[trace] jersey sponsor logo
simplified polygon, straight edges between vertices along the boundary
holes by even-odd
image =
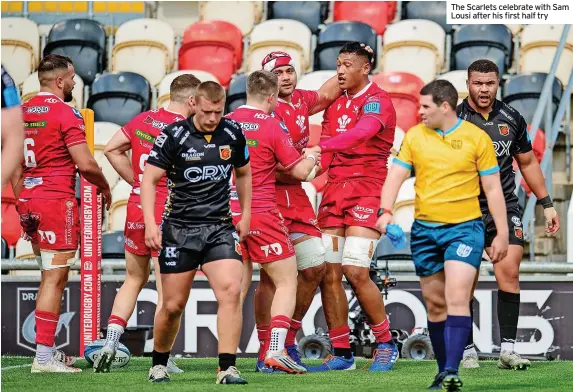
[[[360,221],[365,221],[374,213],[373,209],[360,206],[356,205],[353,209],[353,214],[356,219]]]
[[[514,118],[505,111],[502,108],[500,111],[501,115],[502,114],[511,121],[514,121]],[[503,104],[506,106],[508,106],[505,103]]]
[[[184,135],[179,142],[179,145],[183,145],[186,140],[190,135],[190,133],[188,130]]]
[[[212,135],[203,135],[205,139],[208,142],[206,143],[210,143],[212,138]]]
[[[163,133],[160,133],[157,137],[155,141],[155,145],[156,145],[161,148],[164,144],[167,139],[167,135]]]
[[[510,129],[508,125],[506,124],[498,124],[499,133],[503,136],[508,136],[510,133]]]
[[[165,250],[165,257],[168,258],[176,258],[177,256],[177,248],[175,247],[166,247]]]
[[[229,145],[222,145],[224,146],[219,146],[219,148],[220,158],[224,160],[229,160],[231,157],[231,149]]]
[[[367,103],[364,107],[364,114],[371,113],[376,114],[380,114],[381,112],[380,103],[378,102],[369,102],[371,103]]]
[[[521,240],[523,239],[523,229],[520,227],[514,227],[514,233],[517,238]]]
[[[136,137],[145,141],[153,143],[155,142],[155,137],[154,137],[151,135],[138,129],[136,129],[135,134]]]
[[[206,144],[205,143],[204,148],[214,148],[217,146],[214,144]]]
[[[460,244],[457,249],[456,254],[460,257],[464,258],[468,257],[471,253],[473,249],[473,248],[469,246],[464,244]]]
[[[76,110],[78,109],[72,108],[72,111],[77,118],[83,119],[82,115],[81,115],[80,111]]]
[[[261,119],[261,120],[265,120],[269,118],[271,116],[261,113],[255,113],[254,116],[254,118]]]
[[[191,167],[185,170],[184,177],[190,182],[195,183],[201,181],[218,181],[222,180],[226,178],[230,175],[232,165],[218,165],[214,166],[208,165],[209,166],[197,167]]]
[[[452,148],[458,150],[460,150],[463,146],[463,141],[461,140],[452,140],[451,143]]]
[[[43,121],[25,122],[24,121],[25,128],[45,128],[47,125],[47,121],[43,120]]]
[[[512,144],[512,141],[494,141],[493,144],[496,154],[496,156],[508,156],[512,153],[510,153],[510,149]]]
[[[340,132],[344,132],[346,131],[346,127],[350,122],[351,120],[348,115],[344,114],[338,120],[338,122],[339,128],[335,131]]]
[[[128,229],[133,230],[141,230],[145,228],[145,227],[144,223],[140,222],[129,222],[128,220],[127,225]]]
[[[512,216],[511,220],[514,225],[517,226],[521,226],[521,222],[520,218],[516,216]]]
[[[26,114],[44,114],[49,112],[50,111],[50,107],[48,106],[31,106],[26,108]]]
[[[232,139],[232,140],[236,141],[237,140],[235,135],[232,131],[227,128],[224,128],[224,130]]]
[[[182,126],[177,126],[179,127],[174,127],[173,132],[174,130],[174,136],[175,138],[179,137],[179,136],[184,129],[184,127]]]
[[[292,139],[289,135],[289,137],[285,138],[283,142],[284,145],[288,147],[294,147],[294,144]]]
[[[251,139],[247,139],[246,141],[246,145],[250,147],[257,147],[258,145],[258,140]]]
[[[195,148],[191,147],[185,152],[181,154],[181,157],[185,159],[186,161],[201,160],[202,156],[203,158],[205,154],[206,153],[202,152],[199,153]]]
[[[289,132],[287,127],[283,122],[279,122],[279,124],[283,131],[288,134]]]
[[[169,124],[154,119],[150,116],[148,115],[143,122],[145,124],[149,124],[153,127],[162,130],[164,130]]]
[[[240,123],[239,123],[241,128],[245,131],[255,131],[259,129],[260,125],[257,123],[246,122],[242,122]]]
[[[265,245],[261,246],[260,249],[265,253],[265,257],[269,257],[269,254],[273,255],[273,254],[278,256],[282,254],[283,250],[281,244],[277,243],[271,243],[273,244]]]
[[[43,101],[47,103],[53,104],[58,102],[58,99],[54,98],[48,98]]]

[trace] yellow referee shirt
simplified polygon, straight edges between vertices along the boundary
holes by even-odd
[[[399,153],[393,162],[410,170],[414,169],[416,177],[415,186],[416,197],[415,202],[415,218],[422,221],[449,224],[466,222],[482,216],[478,200],[480,190],[478,174],[482,176],[497,173],[499,169],[492,141],[486,132],[471,123],[460,119],[451,129],[444,131],[428,128],[423,124],[419,124],[410,129],[406,134]]]

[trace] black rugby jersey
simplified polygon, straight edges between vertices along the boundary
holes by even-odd
[[[233,168],[243,167],[250,161],[245,137],[237,122],[223,117],[216,129],[208,133],[198,131],[194,125],[192,116],[185,120],[171,124],[157,137],[147,163],[166,170],[167,184],[169,193],[164,212],[164,223],[189,226],[213,223],[231,222],[230,205],[230,181]]]
[[[506,203],[511,204],[517,203],[517,197],[515,194],[515,172],[513,168],[513,157],[517,154],[526,153],[533,150],[527,128],[527,124],[522,115],[516,110],[510,106],[496,99],[487,119],[473,109],[468,102],[468,97],[456,108],[458,117],[470,122],[482,129],[489,135],[492,140],[497,157],[500,173],[502,187]],[[479,199],[482,210],[486,212],[488,203],[482,188]]]
[[[1,70],[1,108],[8,108],[20,105],[20,100],[18,91],[12,78],[6,71],[2,65]]]

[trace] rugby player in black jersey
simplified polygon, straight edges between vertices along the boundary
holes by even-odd
[[[543,206],[546,223],[546,233],[553,236],[560,228],[559,218],[548,193],[540,166],[533,153],[526,122],[521,114],[510,106],[496,99],[500,81],[498,67],[491,61],[483,59],[474,62],[469,66],[467,84],[469,95],[456,109],[459,117],[476,125],[488,133],[493,142],[497,157],[507,209],[509,232],[509,249],[506,257],[493,265],[498,287],[497,312],[500,329],[501,350],[498,367],[505,369],[526,370],[531,365],[528,360],[520,357],[514,350],[520,306],[519,268],[523,253],[523,227],[521,222],[522,214],[515,191],[515,173],[512,165],[515,158],[526,183]],[[495,225],[487,207],[487,202],[482,190],[480,197],[480,204],[486,229],[486,253],[490,250],[492,240],[496,235]],[[472,339],[474,335],[470,334],[461,366],[468,368],[479,368],[477,353]]]
[[[146,246],[159,252],[159,261],[163,291],[162,307],[155,317],[153,363],[148,379],[153,382],[170,381],[166,367],[170,351],[179,327],[180,317],[186,306],[195,273],[199,267],[206,275],[218,301],[219,367],[216,384],[247,384],[235,367],[237,349],[241,333],[242,311],[240,299],[242,272],[242,265],[239,241],[244,239],[249,231],[251,211],[251,171],[245,137],[238,123],[223,117],[225,102],[225,90],[216,82],[205,82],[198,86],[195,94],[196,108],[195,115],[167,127],[157,138],[146,165],[141,186],[141,202],[144,214]],[[166,172],[169,192],[160,231],[154,219],[155,186]],[[230,179],[233,171],[242,212],[242,220],[233,227],[230,209]]]

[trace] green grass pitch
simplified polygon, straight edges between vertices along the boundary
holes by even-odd
[[[147,375],[151,362],[150,358],[132,358],[129,364],[121,369],[114,369],[109,374],[95,374],[83,359],[77,362],[84,372],[78,374],[30,374],[32,358],[16,357],[1,357],[1,390],[30,392],[37,390],[52,392],[70,392],[175,391],[237,389],[253,391],[325,391],[329,392],[396,391],[424,391],[431,382],[435,374],[436,366],[433,361],[417,361],[399,360],[393,371],[386,373],[371,373],[367,371],[368,362],[364,360],[357,360],[357,370],[316,374],[295,375],[279,374],[280,375],[254,373],[255,359],[239,359],[237,364],[240,371],[249,380],[249,385],[243,386],[215,385],[215,374],[217,366],[217,360],[213,358],[178,359],[177,363],[186,372],[179,375],[172,375],[170,383],[152,384],[147,381]],[[481,369],[461,369],[461,376],[464,382],[464,391],[573,391],[573,361],[534,362],[528,371],[520,371],[498,370],[495,361],[481,361]],[[321,362],[311,361],[313,365]]]

